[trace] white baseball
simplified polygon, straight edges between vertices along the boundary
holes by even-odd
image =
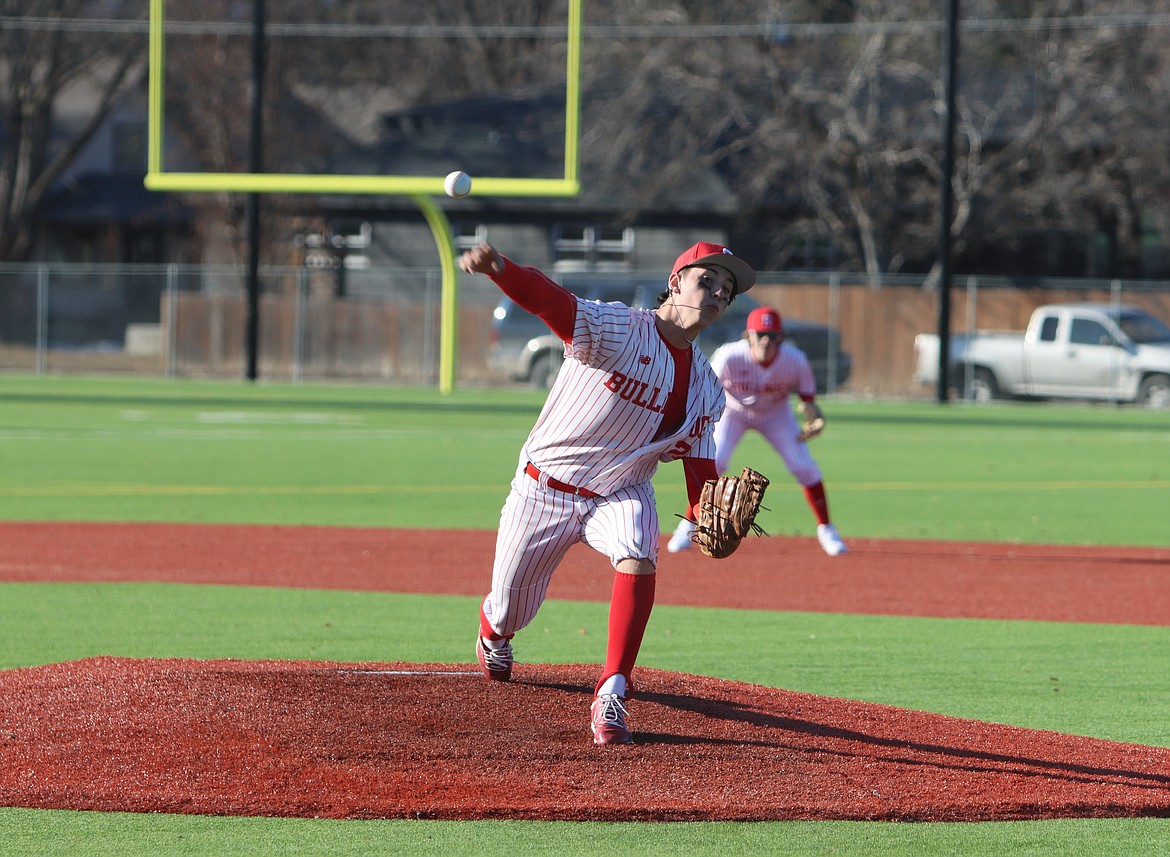
[[[472,181],[471,177],[464,171],[458,170],[450,173],[445,177],[444,187],[446,194],[451,197],[460,198],[467,196],[471,192]]]

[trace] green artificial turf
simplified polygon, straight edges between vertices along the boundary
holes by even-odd
[[[261,523],[493,529],[522,444],[544,401],[538,392],[509,389],[458,390],[446,397],[431,389],[364,386],[269,386],[213,382],[0,376],[0,518],[15,520],[116,520]],[[825,403],[830,428],[811,446],[824,472],[834,517],[846,536],[1046,543],[1165,545],[1164,509],[1170,508],[1170,413],[1106,407],[1015,403],[987,406],[831,401]],[[801,493],[762,438],[750,433],[736,452],[733,468],[749,463],[774,480],[760,522],[770,534],[811,534],[814,524]],[[685,502],[681,466],[669,464],[656,476],[661,516],[670,522]]]
[[[912,824],[837,822],[610,824],[603,823],[376,821],[344,822],[328,820],[135,815],[111,813],[79,813],[0,809],[0,825],[6,844],[23,857],[101,857],[144,854],[231,857],[326,855],[333,857],[369,857],[373,855],[441,854],[445,857],[481,857],[485,854],[558,855],[636,854],[657,857],[694,857],[698,855],[790,855],[794,857],[824,857],[828,855],[881,855],[885,857],[920,857],[926,855],[1003,855],[1079,857],[1162,854],[1170,842],[1170,821],[1159,819],[1113,820],[1058,820],[1034,823],[1010,822],[991,824]]]

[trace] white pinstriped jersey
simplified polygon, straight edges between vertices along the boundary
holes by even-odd
[[[807,357],[799,348],[787,342],[781,343],[778,355],[769,366],[762,366],[752,357],[748,340],[742,339],[719,347],[711,358],[711,367],[720,378],[726,394],[728,410],[739,412],[754,421],[757,416],[768,413],[778,407],[788,407],[789,397],[794,393],[807,396],[816,394],[816,383]]]
[[[653,310],[636,310],[622,304],[577,300],[573,341],[565,347],[566,360],[541,413],[521,451],[521,466],[529,460],[552,478],[606,496],[624,487],[651,480],[659,462],[688,457],[715,458],[712,428],[724,409],[725,395],[700,348],[693,346],[685,417],[678,427],[656,440],[666,399],[673,387],[675,362],[656,328]]]

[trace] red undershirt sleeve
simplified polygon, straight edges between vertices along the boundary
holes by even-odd
[[[506,295],[527,311],[541,318],[558,338],[567,343],[572,343],[576,314],[576,297],[535,268],[520,266],[502,256],[503,270],[488,275]]]
[[[689,520],[698,521],[698,506],[704,482],[710,479],[716,479],[718,475],[714,459],[705,458],[684,458],[683,463],[689,503],[686,516]]]
[[[675,429],[685,416],[690,375],[693,355],[690,348],[677,348],[664,340],[675,364],[675,383],[664,410],[659,436]],[[697,520],[697,509],[704,483],[707,479],[714,479],[718,476],[715,461],[709,458],[699,458],[683,457],[683,463],[689,501],[685,517],[693,521]]]

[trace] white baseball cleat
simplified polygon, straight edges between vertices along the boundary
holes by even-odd
[[[633,744],[632,734],[627,725],[627,711],[624,698],[616,694],[597,694],[591,706],[591,730],[593,734],[593,743],[597,745]]]
[[[817,526],[817,538],[822,548],[827,555],[834,556],[847,552],[848,548],[840,536],[834,525],[830,524],[823,524]]]
[[[488,646],[482,637],[477,635],[476,642],[476,652],[479,665],[484,676],[488,679],[498,681],[510,681],[514,661],[512,648],[509,640],[504,640],[494,648]]]
[[[667,548],[669,552],[674,553],[689,549],[692,545],[691,536],[696,527],[696,524],[684,518],[680,522],[674,533],[668,543]]]

